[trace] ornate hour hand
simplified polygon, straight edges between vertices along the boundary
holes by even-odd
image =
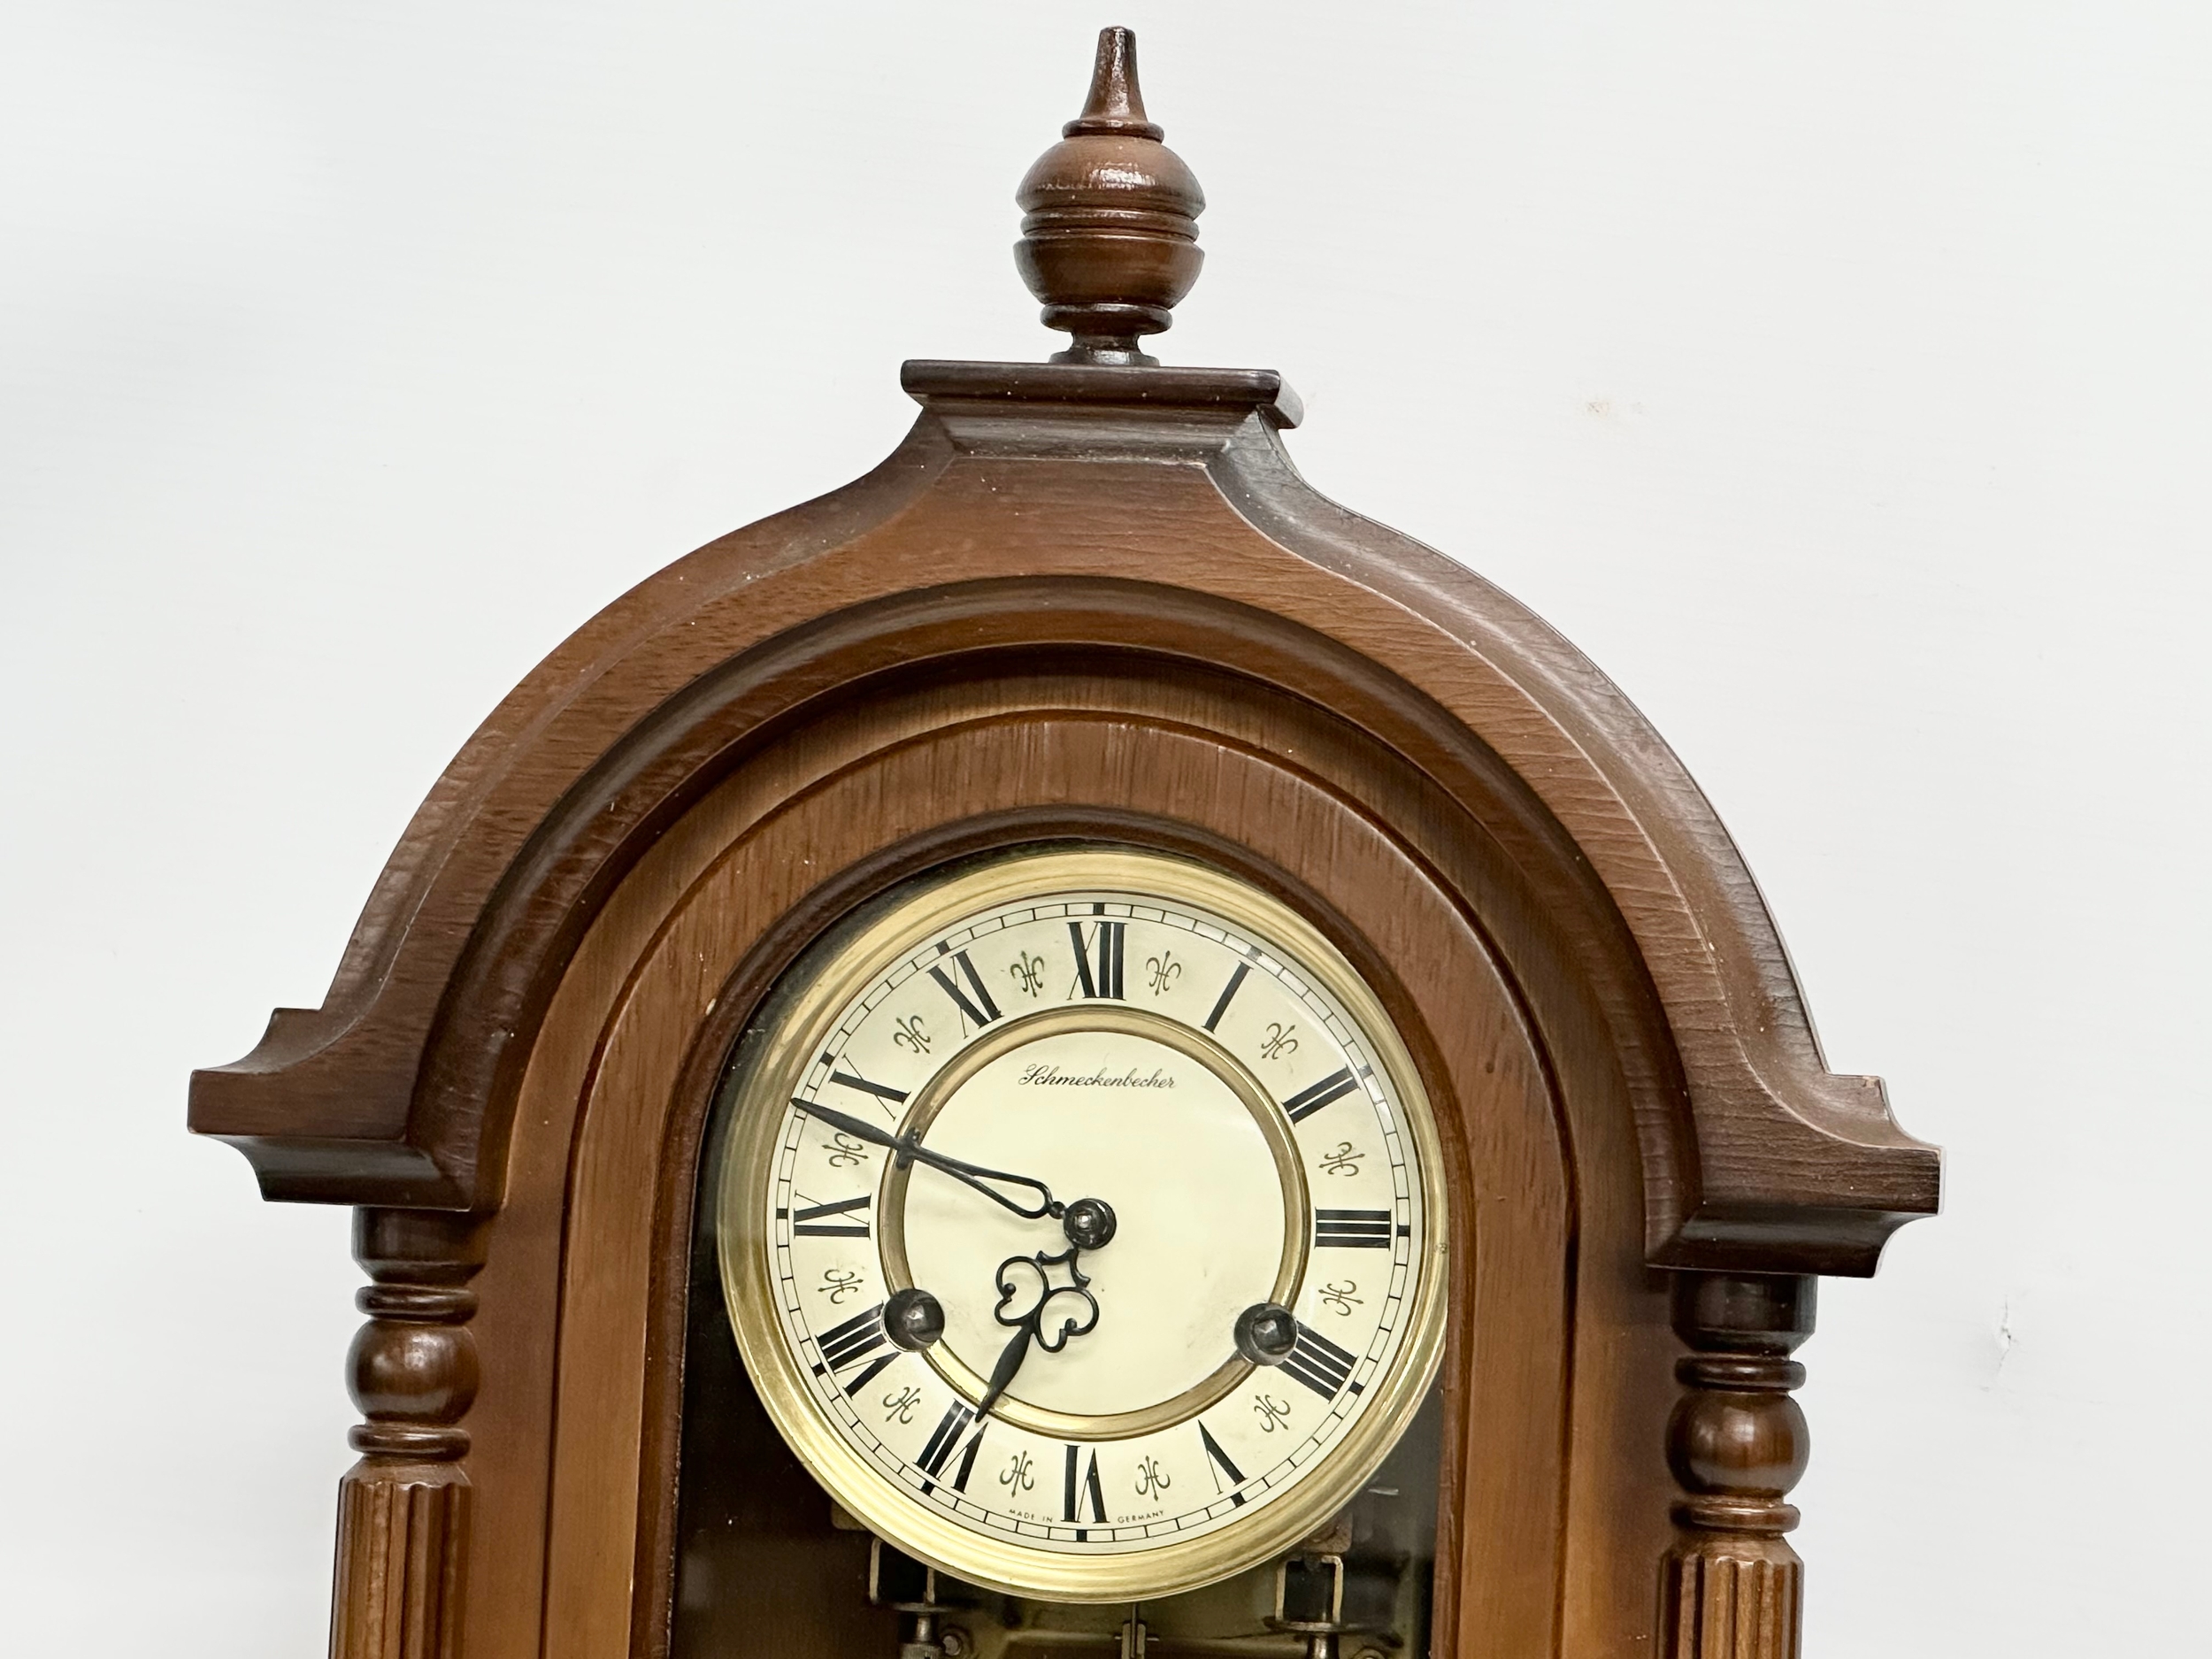
[[[1071,1338],[1088,1333],[1097,1324],[1101,1310],[1088,1288],[1089,1278],[1079,1271],[1080,1247],[1073,1246],[1064,1252],[1010,1256],[1000,1264],[996,1274],[1000,1299],[994,1311],[995,1320],[1016,1333],[1002,1350],[975,1413],[979,1419],[988,1413],[1017,1376],[1033,1345],[1048,1353],[1059,1353]],[[1057,1282],[1054,1270],[1064,1267],[1067,1282]],[[1011,1311],[1022,1301],[1030,1304],[1018,1315]]]
[[[1098,1249],[1111,1240],[1118,1225],[1112,1209],[1103,1199],[1084,1198],[1064,1205],[1054,1198],[1044,1182],[1003,1171],[992,1170],[922,1147],[917,1133],[896,1135],[825,1105],[793,1097],[793,1106],[847,1133],[892,1150],[901,1168],[916,1161],[943,1171],[1025,1219],[1060,1218],[1067,1238],[1077,1249]],[[1024,1205],[989,1185],[988,1181],[1031,1190],[1039,1197],[1035,1206]]]

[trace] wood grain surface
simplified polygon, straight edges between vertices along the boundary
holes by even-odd
[[[843,741],[802,750],[826,775],[718,797],[641,866],[646,912],[631,923],[613,906],[578,956],[573,986],[601,987],[594,1017],[564,1007],[561,1023],[601,1030],[585,1071],[546,1079],[549,1098],[581,1101],[572,1143],[549,1570],[548,1652],[601,1652],[631,1634],[649,1652],[668,1595],[664,1548],[630,1558],[637,1539],[668,1539],[677,1371],[649,1357],[679,1351],[690,1217],[671,1197],[688,1194],[710,1083],[751,1006],[811,930],[783,925],[826,877],[874,887],[960,849],[1110,829],[1118,839],[1213,856],[1323,918],[1384,995],[1440,1100],[1449,1100],[1462,1241],[1447,1393],[1455,1408],[1454,1549],[1482,1571],[1446,1574],[1439,1618],[1462,1631],[1459,1652],[1504,1653],[1553,1647],[1566,1596],[1566,1448],[1583,1440],[1594,1458],[1643,1466],[1649,1502],[1601,1509],[1585,1546],[1634,1563],[1627,1603],[1609,1616],[1648,1622],[1648,1567],[1665,1546],[1665,1485],[1655,1447],[1667,1411],[1663,1293],[1634,1271],[1641,1324],[1655,1342],[1640,1426],[1646,1455],[1576,1432],[1569,1397],[1576,1224],[1560,1110],[1525,1012],[1463,909],[1357,805],[1263,749],[1189,730],[1207,699],[1155,685],[1021,678],[1001,687],[964,683],[841,722]],[[1604,1215],[1581,1222],[1624,1263],[1638,1263],[1641,1221],[1632,1181],[1610,1182]],[[1329,759],[1327,717],[1285,707],[1271,733],[1302,758]],[[1624,1574],[1601,1568],[1588,1574],[1576,1611],[1622,1585]],[[672,905],[676,867],[712,853]],[[1475,1329],[1521,1333],[1513,1341],[1482,1342]],[[626,1477],[637,1482],[632,1503],[610,1501]],[[1597,1421],[1636,1416],[1609,1399]],[[1515,1428],[1469,1434],[1469,1421]]]

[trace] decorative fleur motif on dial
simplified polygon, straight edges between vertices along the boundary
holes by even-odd
[[[1156,1458],[1146,1456],[1140,1458],[1133,1489],[1140,1497],[1148,1497],[1164,1493],[1171,1484],[1171,1479],[1161,1468]]]
[[[914,1408],[922,1397],[918,1386],[910,1386],[896,1393],[885,1395],[881,1403],[885,1409],[885,1421],[888,1423],[895,1420],[902,1425],[911,1424]]]
[[[1008,1467],[999,1477],[999,1484],[1016,1493],[1033,1490],[1033,1459],[1029,1451],[1023,1450],[1017,1453]]]
[[[1323,1171],[1333,1176],[1355,1177],[1359,1173],[1358,1165],[1365,1155],[1363,1151],[1355,1151],[1350,1141],[1343,1141],[1337,1148],[1323,1156],[1319,1164]]]
[[[917,1055],[926,1055],[930,1050],[932,1040],[918,1015],[910,1015],[895,1021],[894,1043]]]
[[[1340,1286],[1332,1282],[1326,1284],[1318,1291],[1319,1299],[1334,1312],[1344,1317],[1349,1317],[1354,1306],[1363,1305],[1363,1300],[1354,1294],[1358,1287],[1356,1281],[1348,1280]]]
[[[1164,950],[1159,955],[1148,959],[1146,965],[1147,979],[1152,995],[1156,997],[1162,995],[1172,981],[1180,975],[1183,965],[1173,958],[1171,951]]]
[[[856,1166],[865,1162],[869,1155],[863,1143],[841,1132],[833,1134],[828,1143],[830,1148],[827,1161],[831,1168],[849,1168]]]
[[[1018,956],[1009,971],[1021,993],[1033,997],[1041,995],[1044,984],[1043,972],[1045,964],[1042,957],[1024,952]]]
[[[1265,1038],[1259,1046],[1263,1059],[1286,1058],[1298,1049],[1299,1043],[1294,1034],[1297,1028],[1295,1023],[1270,1022]]]
[[[1276,1401],[1263,1392],[1255,1394],[1253,1409],[1261,1421],[1263,1432],[1271,1433],[1286,1424],[1290,1410],[1287,1402]]]
[[[866,1276],[860,1271],[832,1267],[825,1270],[823,1284],[816,1287],[819,1293],[826,1295],[833,1305],[840,1305],[849,1296],[859,1294]]]

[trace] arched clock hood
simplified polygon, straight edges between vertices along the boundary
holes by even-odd
[[[280,1010],[250,1056],[194,1077],[191,1127],[238,1145],[272,1199],[460,1210],[495,1207],[516,1064],[529,1052],[550,988],[599,902],[663,829],[775,734],[904,679],[977,672],[1030,656],[1170,657],[1319,705],[1418,772],[1459,818],[1434,833],[1492,840],[1526,883],[1520,901],[1573,912],[1632,1075],[1651,1260],[1657,1263],[1863,1275],[1893,1227],[1937,1207],[1939,1155],[1896,1126],[1878,1079],[1828,1072],[1778,932],[1741,856],[1708,801],[1648,721],[1593,663],[1537,617],[1458,563],[1323,498],[1299,477],[1279,435],[1299,419],[1296,401],[1276,373],[1119,365],[911,362],[902,379],[924,411],[900,448],[855,484],[710,543],[639,585],[578,630],[506,698],[446,770],[380,876],[320,1010]]]

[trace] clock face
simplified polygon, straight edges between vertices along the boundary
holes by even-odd
[[[1441,1351],[1446,1216],[1436,1133],[1417,1076],[1371,991],[1316,929],[1260,891],[1192,862],[1118,849],[1006,855],[899,895],[810,951],[741,1041],[721,1103],[730,1123],[717,1217],[725,1287],[747,1368],[779,1429],[840,1503],[898,1547],[966,1580],[1055,1600],[1119,1601],[1195,1587],[1285,1550],[1347,1502],[1421,1402]]]

